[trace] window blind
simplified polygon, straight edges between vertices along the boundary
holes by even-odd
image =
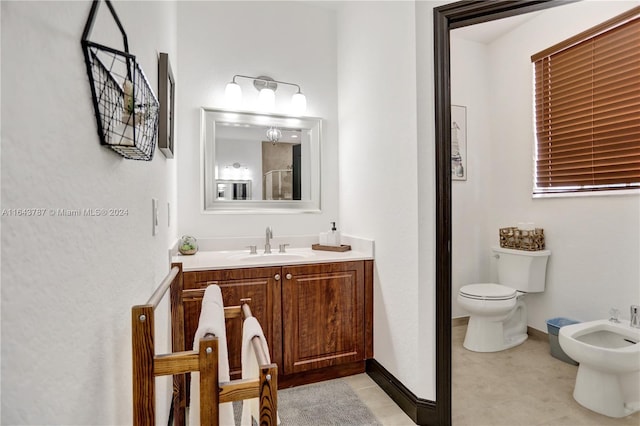
[[[640,188],[640,6],[533,56],[535,80],[536,171],[534,193],[589,191]]]

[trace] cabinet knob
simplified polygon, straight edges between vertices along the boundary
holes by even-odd
[[[281,277],[280,274],[276,274],[274,277],[275,280],[278,281],[279,281]]]
[[[286,279],[290,280],[291,278],[292,280],[292,274],[288,273],[286,275]]]

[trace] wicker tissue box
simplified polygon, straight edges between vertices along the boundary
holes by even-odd
[[[516,227],[499,228],[499,238],[501,247],[519,250],[536,251],[545,249],[545,243],[544,232],[542,228],[536,228],[532,230],[523,230]]]

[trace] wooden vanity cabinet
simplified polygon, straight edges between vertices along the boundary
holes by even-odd
[[[225,306],[239,305],[242,298],[251,298],[250,306],[254,315],[262,325],[268,344],[272,361],[279,366],[279,388],[364,372],[366,359],[373,358],[373,260],[313,264],[188,272],[184,272],[184,288],[183,293],[186,346],[190,350],[199,318],[203,289],[212,284],[220,285]],[[240,318],[227,320],[227,338],[231,378],[241,378],[241,356],[242,324]]]
[[[187,346],[190,350],[199,319],[203,290],[209,285],[216,284],[220,286],[225,306],[232,306],[241,304],[241,299],[250,298],[250,306],[253,314],[261,324],[269,347],[272,362],[282,365],[281,290],[281,267],[272,267],[203,271],[184,273],[184,295],[185,341]],[[234,318],[226,320],[226,328],[231,379],[241,378],[242,318]]]
[[[364,337],[365,317],[365,291],[364,262],[360,261],[282,267],[283,340],[284,374],[291,374],[365,360],[365,341]]]

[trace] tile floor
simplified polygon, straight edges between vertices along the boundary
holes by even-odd
[[[577,367],[558,360],[550,355],[548,339],[544,336],[532,335],[524,344],[506,351],[491,354],[471,352],[463,348],[462,344],[466,330],[466,325],[452,327],[452,422],[454,426],[536,426],[540,425],[557,426],[640,426],[640,412],[624,418],[616,419],[597,414],[579,405],[572,397]],[[341,379],[349,384],[384,426],[414,426],[413,422],[367,374],[360,374]]]
[[[454,426],[512,426],[521,425],[532,426],[539,425],[560,426],[567,425],[574,426],[591,425],[606,426],[611,425],[640,426],[640,411],[621,419],[611,418],[597,414],[579,405],[572,397],[577,367],[563,362],[550,356],[548,337],[534,335],[521,345],[505,351],[493,353],[476,353],[464,349],[462,344],[466,330],[466,325],[452,327],[452,422]]]
[[[344,381],[350,385],[358,396],[367,406],[380,422],[386,426],[415,426],[415,424],[395,403],[367,374],[359,374],[339,379]]]

